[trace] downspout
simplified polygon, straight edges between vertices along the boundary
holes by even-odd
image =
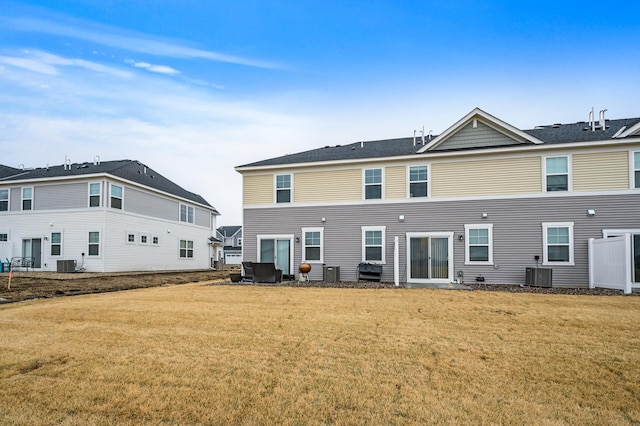
[[[400,284],[399,279],[399,237],[395,235],[394,240],[394,282],[396,287],[399,287]]]

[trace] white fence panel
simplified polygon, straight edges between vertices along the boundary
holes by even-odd
[[[631,238],[631,234],[625,234],[621,236],[601,239],[589,239],[589,262],[590,288],[599,287],[612,289],[623,290],[626,294],[631,293],[631,270],[632,272]]]

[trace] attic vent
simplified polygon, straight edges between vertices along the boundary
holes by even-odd
[[[551,126],[554,128],[558,128],[561,127],[562,124],[560,123],[555,123]]]

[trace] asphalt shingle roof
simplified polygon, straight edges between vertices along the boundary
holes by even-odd
[[[328,146],[251,163],[239,166],[239,168],[248,167],[273,166],[302,163],[378,158],[411,155],[416,154],[423,146],[420,138],[417,138],[415,147],[413,137],[394,139],[360,142],[344,145]],[[630,118],[626,119],[606,120],[606,130],[600,130],[592,131],[587,122],[542,126],[529,130],[523,131],[547,144],[555,144],[596,141],[610,139],[623,127],[628,128],[639,122],[640,118]]]
[[[202,196],[188,191],[160,174],[154,170],[135,160],[118,160],[98,162],[76,163],[66,167],[63,165],[21,170],[0,165],[0,182],[24,180],[38,180],[65,177],[87,176],[98,174],[107,174],[127,180],[182,198],[213,208]]]

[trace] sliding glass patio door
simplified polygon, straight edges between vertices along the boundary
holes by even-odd
[[[409,233],[407,236],[407,256],[408,282],[441,283],[448,283],[452,281],[453,277],[453,233]]]

